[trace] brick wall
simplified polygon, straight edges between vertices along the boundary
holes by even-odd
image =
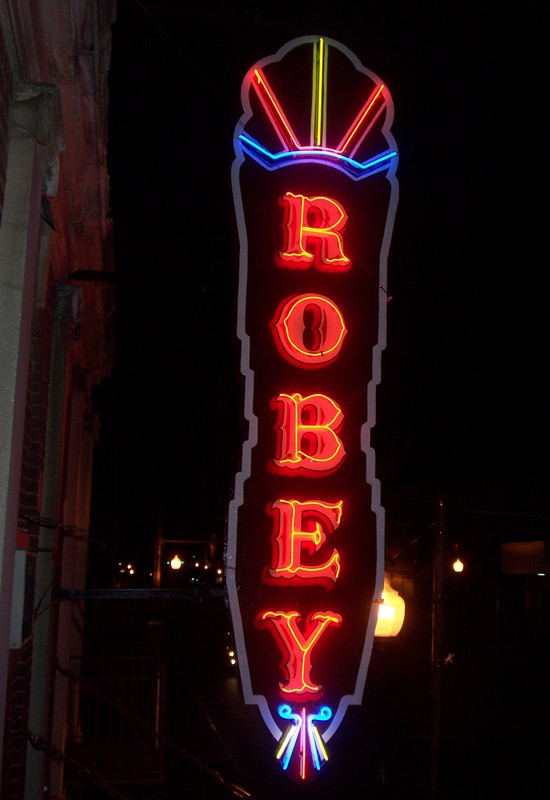
[[[51,355],[54,296],[54,281],[49,281],[49,296],[44,307],[34,310],[28,385],[19,505],[19,527],[32,533],[28,523],[28,518],[35,518],[39,516],[41,504],[42,478],[44,468],[49,378]]]
[[[1,796],[7,800],[19,800],[21,783],[20,776],[25,773],[26,740],[22,737],[10,733],[10,720],[15,716],[17,707],[24,711],[28,704],[32,645],[30,639],[25,646],[16,651],[10,651],[8,666],[7,702],[6,717],[7,729],[5,740],[8,746],[4,752],[5,756],[2,773],[2,789]],[[8,148],[9,122],[9,114],[13,88],[12,78],[2,32],[0,27],[0,225],[1,223],[5,192]]]
[[[24,782],[21,778],[25,775],[26,765],[27,741],[25,736],[17,731],[19,726],[26,727],[28,720],[28,704],[30,689],[32,658],[32,640],[28,639],[20,649],[9,651],[6,721],[6,728],[4,740],[4,756],[2,768],[1,796],[3,800],[23,800],[24,794]]]
[[[41,503],[42,478],[44,467],[49,378],[53,329],[54,291],[54,281],[49,281],[51,289],[45,306],[34,311],[29,371],[21,478],[18,529],[28,535],[28,543],[31,551],[38,546],[39,522]],[[27,555],[26,588],[22,647],[10,651],[8,667],[7,708],[8,725],[4,740],[4,756],[2,768],[0,796],[4,800],[23,800],[27,741],[22,734],[10,731],[9,718],[25,727],[28,723],[33,640],[32,635],[32,623],[35,600],[34,585],[35,555],[30,551]]]
[[[9,109],[12,96],[12,78],[4,41],[1,29],[0,30],[0,223],[2,215],[4,197],[7,162],[8,135],[9,117]]]

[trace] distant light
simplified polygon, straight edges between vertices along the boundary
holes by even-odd
[[[222,575],[223,571],[220,567],[219,569],[218,567],[217,572],[218,575]]]
[[[458,573],[462,572],[464,569],[464,564],[461,559],[457,557],[453,563],[452,566],[454,571]]]
[[[200,564],[197,560],[195,563],[195,567],[197,567],[197,569],[200,565]]]
[[[179,556],[179,555],[176,554],[170,561],[170,565],[173,570],[179,570],[181,567],[183,563]]]
[[[130,563],[126,564],[126,566],[123,565],[123,562],[118,562],[118,570],[119,574],[124,574],[129,573],[127,574],[133,575],[135,574],[135,570],[134,566]]]

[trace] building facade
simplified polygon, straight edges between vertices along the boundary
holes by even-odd
[[[81,652],[83,609],[78,602],[56,602],[55,588],[83,588],[86,576],[93,451],[97,425],[91,398],[93,387],[111,373],[114,350],[114,299],[112,234],[106,161],[108,92],[111,34],[116,5],[114,0],[4,0],[0,5],[0,635],[0,718],[5,732],[0,741],[2,769],[0,795],[4,800],[64,798],[64,752],[69,721],[71,660]]]

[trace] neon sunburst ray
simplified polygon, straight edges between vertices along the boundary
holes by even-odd
[[[357,178],[362,178],[387,168],[396,157],[396,151],[388,149],[365,161],[353,158],[386,107],[385,85],[380,83],[365,101],[337,145],[332,147],[327,144],[327,114],[329,109],[328,84],[329,44],[321,37],[313,46],[312,81],[310,123],[310,138],[306,144],[300,141],[286,112],[262,69],[258,67],[253,70],[250,82],[283,149],[274,153],[248,133],[241,133],[238,138],[244,150],[263,166],[270,170],[291,164],[310,161],[337,166]]]

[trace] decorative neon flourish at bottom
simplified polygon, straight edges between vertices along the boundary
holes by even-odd
[[[288,768],[297,743],[299,743],[297,754],[300,760],[300,777],[305,780],[306,774],[307,754],[308,746],[313,767],[319,771],[328,757],[322,736],[316,726],[317,722],[327,722],[332,716],[332,710],[327,706],[322,706],[318,713],[307,713],[304,707],[299,712],[293,711],[290,705],[284,704],[278,707],[279,716],[291,722],[281,738],[276,752],[276,756],[284,770]]]

